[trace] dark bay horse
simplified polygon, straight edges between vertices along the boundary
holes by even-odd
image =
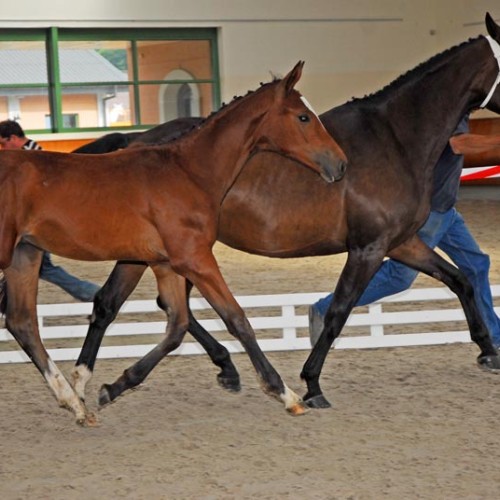
[[[477,308],[469,282],[462,273],[421,242],[416,233],[429,214],[434,166],[461,118],[480,105],[493,87],[499,68],[486,37],[481,36],[437,55],[396,80],[379,92],[361,99],[355,99],[320,116],[326,128],[338,141],[349,158],[349,169],[341,183],[326,185],[306,169],[284,169],[283,164],[290,161],[265,153],[254,156],[246,165],[222,203],[217,239],[234,248],[251,253],[280,258],[320,255],[348,252],[348,259],[336,286],[335,299],[327,315],[324,331],[305,364],[301,375],[307,384],[306,402],[313,407],[330,406],[320,390],[319,377],[329,349],[341,330],[354,305],[386,255],[391,257],[441,281],[457,294],[465,311],[472,339],[480,348],[478,364],[495,372],[500,369],[500,362]],[[88,335],[75,369],[79,383],[77,392],[84,397],[84,383],[90,376],[104,331],[141,278],[147,265],[119,262],[96,299]],[[190,315],[189,330],[223,371],[217,376],[224,387],[235,390],[239,388],[238,374],[226,351]],[[487,14],[485,24],[494,45],[500,40],[500,29]],[[500,90],[495,89],[486,107],[496,112],[500,112]],[[151,130],[151,137],[157,138],[161,126]]]
[[[266,84],[256,91],[234,101],[210,117],[196,130],[166,145],[124,150],[102,155],[89,155],[23,151],[0,151],[0,267],[4,273],[2,309],[6,315],[6,326],[45,378],[59,403],[73,411],[78,423],[92,425],[95,421],[71,386],[50,358],[40,339],[36,314],[38,273],[43,249],[68,258],[93,261],[114,260],[147,263],[155,274],[161,299],[167,305],[169,318],[166,338],[133,370],[127,370],[115,387],[137,384],[147,372],[144,367],[162,358],[181,343],[188,325],[186,278],[196,286],[224,321],[228,329],[246,348],[265,392],[281,400],[291,414],[301,414],[306,410],[300,398],[286,386],[260,349],[248,320],[226,285],[212,253],[221,203],[246,161],[259,151],[270,151],[294,160],[290,167],[297,168],[298,161],[329,183],[342,177],[346,166],[346,157],[305,100],[294,87],[301,75],[303,63],[299,62],[284,79]],[[109,387],[108,399],[116,397],[115,388]]]
[[[145,132],[131,132],[125,133],[115,132],[107,134],[99,138],[72,151],[72,153],[87,154],[101,154],[114,151],[125,148],[132,144],[135,146],[147,144],[153,144],[157,145],[164,144],[179,137],[188,131],[200,125],[205,120],[201,118],[180,118],[166,123]]]

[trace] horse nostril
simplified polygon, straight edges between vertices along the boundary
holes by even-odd
[[[339,167],[339,168],[341,175],[344,175],[346,171],[347,167],[347,163],[343,161],[341,161]]]

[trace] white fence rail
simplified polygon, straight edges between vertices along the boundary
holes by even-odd
[[[427,345],[470,341],[463,311],[455,295],[446,288],[410,289],[364,308],[356,308],[350,316],[344,333],[335,343],[335,348],[367,348],[414,345]],[[250,316],[250,321],[257,334],[261,348],[266,351],[304,350],[309,349],[307,306],[323,296],[327,292],[279,295],[239,296],[237,300]],[[141,357],[153,347],[165,331],[166,321],[149,321],[124,320],[127,316],[135,318],[139,314],[150,315],[159,311],[154,300],[125,302],[117,321],[108,329],[105,339],[120,336],[120,345],[103,345],[99,352],[99,358]],[[83,339],[87,331],[87,317],[91,312],[92,304],[87,303],[39,305],[37,310],[41,335],[46,344],[52,343],[48,350],[54,360],[75,360],[80,352],[81,342],[75,347],[65,347],[69,339]],[[24,362],[29,360],[14,342],[7,329],[0,329],[0,363]],[[226,329],[222,321],[216,317],[199,321],[203,326],[214,335],[232,352],[242,352],[242,348],[238,341],[220,337]],[[196,342],[186,341],[172,354],[185,355],[206,353]],[[216,315],[204,299],[193,298],[190,305],[193,311],[207,310]],[[137,343],[142,335],[157,335],[153,343]],[[493,297],[500,297],[500,285],[494,285],[492,289]],[[76,317],[76,324],[69,324],[69,317]],[[452,329],[458,321],[460,330]],[[49,325],[55,318],[59,324]],[[500,314],[500,307],[495,310]]]

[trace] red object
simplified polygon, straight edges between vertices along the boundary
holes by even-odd
[[[461,181],[473,180],[482,179],[494,176],[500,174],[500,165],[496,165],[498,166],[487,167],[478,171],[467,174],[461,176]]]

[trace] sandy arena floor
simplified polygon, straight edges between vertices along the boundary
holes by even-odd
[[[243,388],[240,394],[225,393],[216,383],[216,369],[206,356],[170,357],[161,363],[144,385],[99,412],[99,428],[78,428],[68,412],[59,408],[41,377],[31,364],[0,365],[0,419],[2,426],[0,453],[0,497],[6,500],[34,498],[45,499],[273,499],[497,499],[499,484],[500,377],[482,372],[475,366],[476,348],[473,344],[443,346],[364,350],[340,350],[330,353],[323,372],[322,387],[334,406],[330,410],[312,411],[300,419],[288,416],[281,405],[261,392],[246,354],[233,356],[242,377]],[[217,245],[216,253],[223,273],[235,294],[313,292],[331,289],[346,256],[288,260],[275,260],[251,256]],[[482,247],[492,257],[491,282],[500,285],[500,201],[463,201],[458,206]],[[270,353],[269,358],[289,385],[302,395],[305,388],[298,375],[308,353]],[[114,380],[132,360],[99,361],[88,394],[96,396],[99,385]],[[75,274],[102,283],[112,264],[79,263],[53,258]],[[71,301],[58,289],[42,282],[39,301],[46,303]],[[155,286],[150,272],[131,298],[155,298]],[[419,276],[415,286],[440,286],[432,279]],[[73,363],[59,363],[65,373],[69,373]],[[95,400],[88,405],[96,410]]]

